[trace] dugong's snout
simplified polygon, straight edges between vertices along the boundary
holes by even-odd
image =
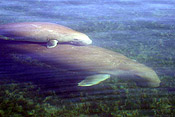
[[[86,39],[84,44],[87,45],[92,44],[92,40],[91,39],[87,39],[87,41]]]
[[[158,87],[160,86],[160,82],[161,82],[158,76],[155,71],[151,68],[137,62],[129,60],[129,59],[126,60],[128,61],[120,65],[120,69],[124,70],[124,72],[121,72],[121,75],[124,76],[123,79],[130,80],[136,82],[138,86],[143,87]]]
[[[87,45],[92,44],[92,41],[87,35],[83,34],[81,42],[82,42],[82,45]]]
[[[80,41],[76,39],[73,40],[75,41],[70,41],[69,43],[73,45],[83,46],[92,44],[92,40],[83,41],[85,40],[81,41]]]
[[[153,71],[149,72],[146,72],[142,74],[138,74],[140,75],[138,77],[140,78],[135,80],[138,86],[143,87],[159,87],[161,82],[157,74]]]
[[[137,82],[136,80],[137,86],[142,87],[159,87],[160,86],[160,82],[156,81],[158,82],[146,81],[148,80],[142,80],[142,82],[138,81]]]
[[[73,39],[73,41],[72,39],[70,43],[74,45],[83,45],[81,46],[92,44],[92,40],[86,35],[82,33],[79,33],[79,36],[78,34],[74,34]]]
[[[88,37],[86,38],[82,38],[78,43],[77,41],[78,44],[83,46],[84,45],[88,45],[92,44],[92,40]],[[76,41],[75,42],[76,44]]]

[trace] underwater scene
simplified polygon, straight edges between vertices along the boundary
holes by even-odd
[[[171,0],[75,0],[0,0],[0,117],[96,117],[125,117],[162,116],[171,117],[175,116],[175,1]]]

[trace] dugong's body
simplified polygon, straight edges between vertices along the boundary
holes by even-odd
[[[16,42],[10,43],[1,42],[0,45],[0,50],[2,53],[3,51],[5,56],[11,56],[11,53],[12,54],[16,56],[21,55],[26,56],[26,58],[30,58],[44,63],[53,67],[66,69],[67,71],[82,72],[86,72],[90,74],[85,79],[78,83],[78,86],[90,86],[95,85],[107,79],[111,76],[115,76],[124,80],[130,80],[134,81],[140,86],[158,87],[160,85],[160,81],[156,73],[150,68],[144,65],[134,61],[130,59],[119,53],[115,52],[102,48],[94,46],[88,45],[90,46],[77,46],[61,44],[61,45],[51,49],[48,49],[40,45],[36,44],[29,44]]]
[[[40,42],[46,42],[47,44],[47,48],[52,48],[56,46],[58,42],[59,43],[65,43],[63,42],[79,45],[84,45],[91,44],[92,42],[87,35],[84,34],[71,29],[57,24],[45,22],[24,22],[22,23],[15,23],[0,25],[0,39],[10,40],[21,41]]]

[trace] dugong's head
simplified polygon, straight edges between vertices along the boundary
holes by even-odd
[[[120,69],[125,70],[124,74],[121,75],[125,76],[126,80],[130,80],[135,81],[138,86],[143,87],[158,87],[160,86],[160,82],[161,82],[158,76],[155,71],[151,68],[146,66],[143,64],[141,64],[135,61],[133,61],[130,59],[125,59],[128,61],[126,61],[122,64],[120,65]]]
[[[140,74],[140,78],[141,76],[142,80],[139,80],[139,82],[136,81],[138,86],[145,87],[159,87],[160,86],[160,82],[161,82],[159,79],[159,78],[155,72],[154,71],[150,72],[151,73],[147,72],[142,74]]]
[[[141,64],[138,66],[140,66],[135,73],[136,75],[139,79],[138,82],[136,77],[136,82],[138,86],[145,87],[158,87],[160,86],[160,82],[161,82],[158,76],[155,72],[155,71],[148,67]]]
[[[74,45],[88,45],[92,43],[92,40],[85,34],[81,33],[77,32],[79,33],[74,33],[70,36],[68,37],[69,41],[68,42]]]

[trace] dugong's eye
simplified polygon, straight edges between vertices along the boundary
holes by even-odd
[[[74,41],[78,41],[78,39],[73,39]]]

